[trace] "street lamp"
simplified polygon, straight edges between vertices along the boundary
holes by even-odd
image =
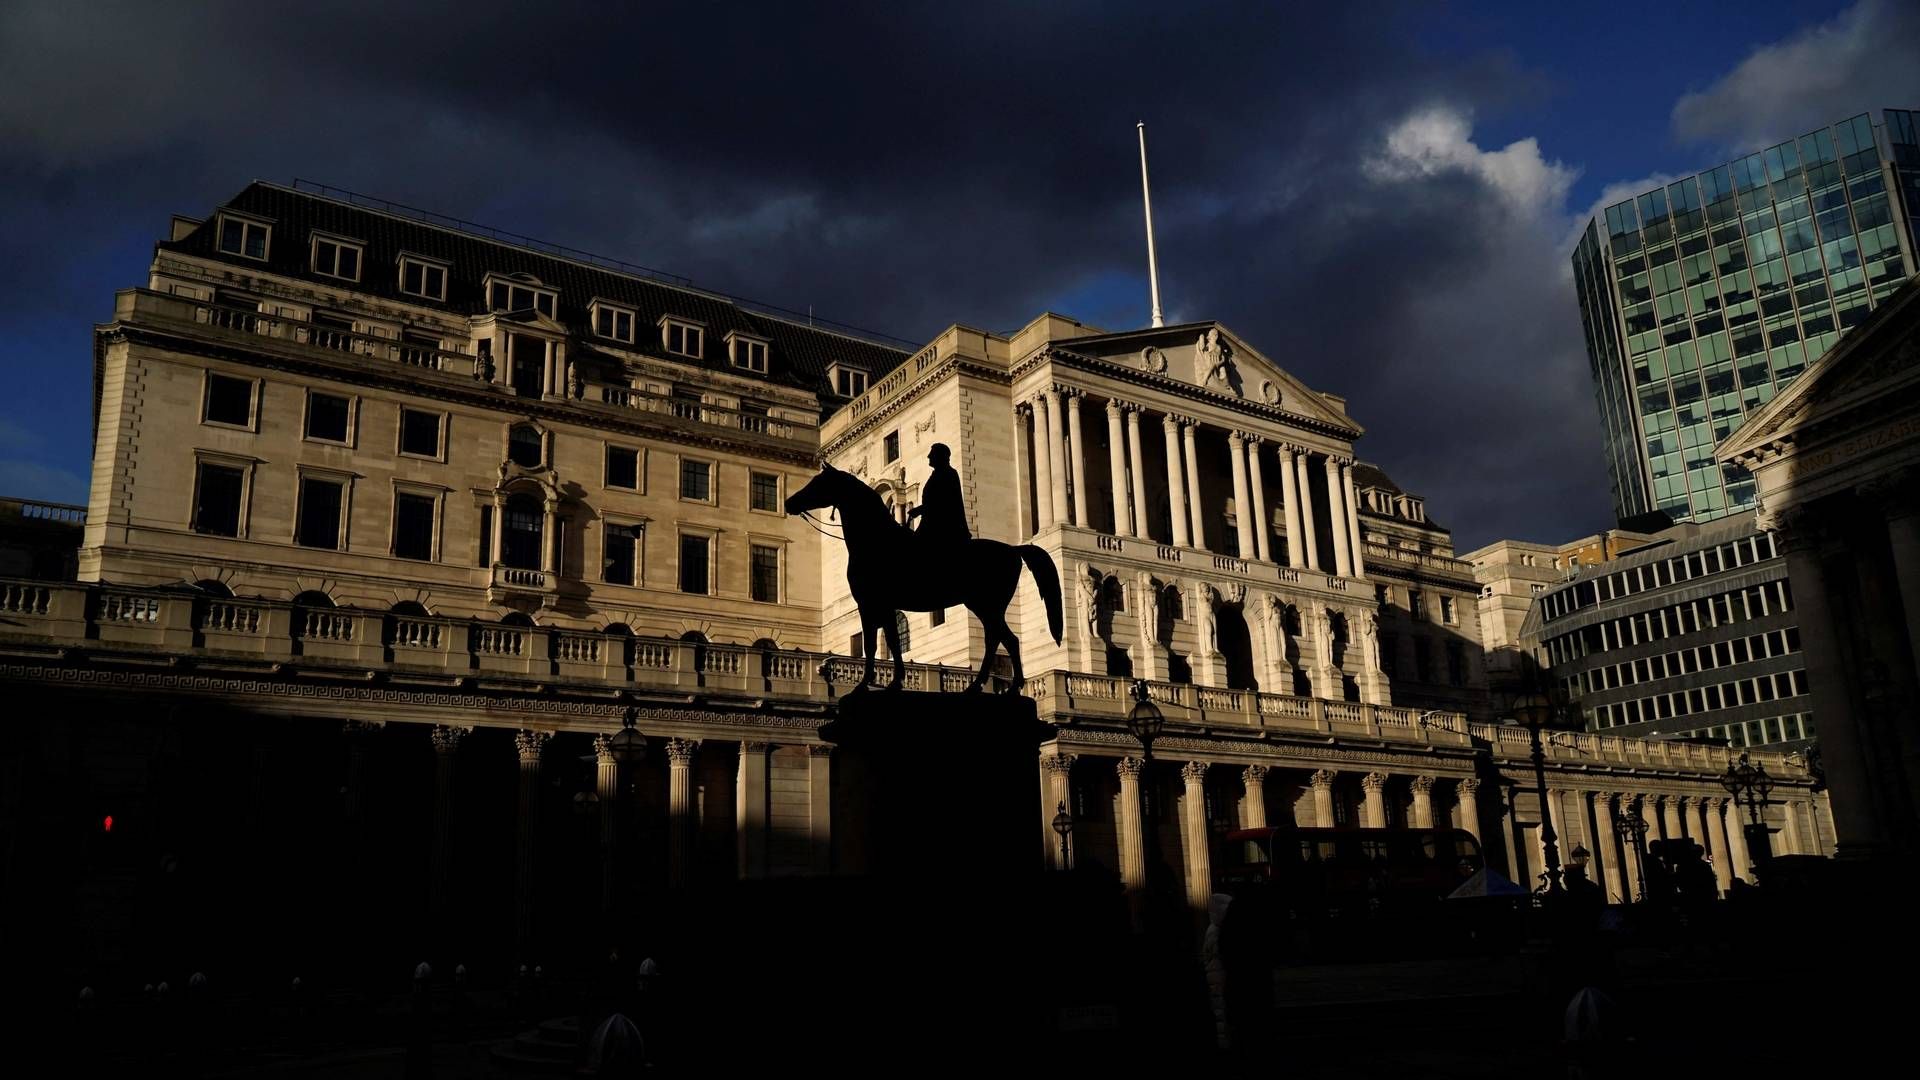
[[[1056,816],[1052,819],[1051,826],[1058,836],[1061,850],[1061,866],[1062,870],[1070,868],[1069,836],[1073,828],[1072,816],[1067,812],[1066,802],[1062,801],[1058,804]]]
[[[1556,835],[1549,810],[1545,774],[1545,757],[1540,730],[1559,713],[1559,706],[1547,692],[1534,690],[1520,696],[1512,705],[1513,716],[1527,727],[1530,739],[1530,752],[1536,780],[1536,792],[1541,815],[1540,827],[1548,895],[1556,898],[1564,894]]]
[[[612,753],[618,761],[624,764],[640,760],[644,756],[647,746],[647,739],[636,729],[637,709],[630,706],[623,714],[621,731],[615,734],[610,741]]]
[[[1616,818],[1615,829],[1622,842],[1630,846],[1634,852],[1641,894],[1635,900],[1645,900],[1645,857],[1644,838],[1650,824],[1640,814],[1637,804],[1630,806]]]
[[[1745,832],[1749,855],[1757,868],[1764,868],[1771,859],[1770,840],[1763,818],[1764,810],[1775,782],[1764,768],[1751,762],[1748,754],[1742,753],[1737,763],[1730,763],[1726,772],[1721,779],[1723,786],[1737,802],[1746,804],[1750,820]]]

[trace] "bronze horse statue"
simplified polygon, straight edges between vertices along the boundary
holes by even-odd
[[[1014,546],[985,538],[942,543],[919,536],[896,521],[877,492],[855,476],[826,464],[818,475],[784,502],[789,515],[831,507],[837,509],[847,547],[847,581],[860,613],[865,659],[861,688],[874,682],[875,631],[883,631],[894,663],[890,690],[902,687],[904,671],[895,611],[935,611],[962,604],[978,618],[985,630],[986,656],[966,692],[980,692],[998,648],[1004,644],[1012,665],[1012,679],[1005,692],[1016,691],[1025,681],[1017,637],[1006,624],[1005,614],[1017,587],[1022,563],[1033,575],[1047,611],[1049,629],[1056,644],[1061,640],[1063,618],[1060,580],[1054,562],[1044,550],[1032,545]]]

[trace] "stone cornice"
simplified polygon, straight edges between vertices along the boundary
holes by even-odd
[[[1138,367],[1081,353],[1056,345],[1049,345],[1036,350],[1012,365],[1008,374],[1013,382],[1045,362],[1095,372],[1201,405],[1224,409],[1287,425],[1349,443],[1363,434],[1359,428],[1346,426],[1247,398],[1231,398],[1166,374],[1146,371]]]

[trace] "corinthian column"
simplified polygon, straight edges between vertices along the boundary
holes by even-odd
[[[593,742],[596,762],[596,791],[600,821],[600,844],[602,867],[602,913],[612,913],[615,901],[617,873],[615,832],[617,820],[616,809],[618,794],[618,761],[613,752],[612,739],[611,733],[596,735]]]
[[[1242,828],[1264,828],[1268,825],[1265,800],[1264,781],[1268,773],[1268,767],[1260,765],[1249,765],[1243,771],[1244,802]]]
[[[1203,515],[1200,476],[1195,445],[1197,422],[1191,421],[1186,424],[1183,435],[1186,463],[1188,504],[1194,548],[1207,549]]]
[[[1730,887],[1735,872],[1724,820],[1724,814],[1727,800],[1723,798],[1712,798],[1705,800],[1709,844],[1719,891],[1724,894]]]
[[[1073,521],[1076,526],[1090,529],[1091,523],[1085,480],[1085,465],[1084,442],[1081,423],[1080,406],[1083,393],[1076,389],[1067,389],[1065,393],[1065,402],[1068,413],[1068,429]]]
[[[1434,828],[1431,792],[1437,778],[1430,775],[1421,775],[1413,778],[1411,785],[1413,800],[1413,809],[1414,827],[1423,829]]]
[[[1031,447],[1027,432],[1027,423],[1032,410],[1024,403],[1014,405],[1014,423],[1013,427],[1015,472],[1014,477],[1014,487],[1016,498],[1016,539],[1023,542],[1032,537],[1031,523],[1034,519],[1029,516],[1030,497],[1032,493],[1032,483],[1029,479],[1029,469],[1031,465]]]
[[[549,737],[549,732],[523,730],[516,733],[516,748],[519,764],[519,809],[517,823],[516,901],[515,911],[516,940],[520,957],[525,958],[531,945],[533,927],[535,884],[534,876],[536,840],[535,823],[538,801],[538,775],[541,752]]]
[[[1050,822],[1059,807],[1067,807],[1066,813],[1072,814],[1071,768],[1076,756],[1057,752],[1041,758],[1047,777],[1047,796],[1042,815],[1043,821]],[[1053,834],[1050,827],[1044,827],[1043,842],[1047,844],[1048,862],[1054,869],[1063,870],[1070,868],[1074,853],[1070,851],[1063,856],[1058,836]]]
[[[1351,542],[1347,534],[1349,521],[1344,502],[1344,489],[1340,464],[1330,455],[1324,462],[1329,496],[1331,541],[1334,552],[1337,573],[1341,578],[1352,577]]]
[[[431,735],[435,756],[434,834],[431,863],[429,917],[437,924],[445,914],[452,873],[453,854],[455,755],[461,738],[471,728],[452,726],[434,726]]]
[[[1244,557],[1256,557],[1262,561],[1272,561],[1269,548],[1271,530],[1268,506],[1265,496],[1259,452],[1261,441],[1258,437],[1248,436],[1246,444],[1252,511],[1251,515],[1256,544],[1254,553],[1243,552]]]
[[[1313,509],[1308,456],[1304,449],[1296,457],[1302,526],[1301,537],[1305,548],[1304,555],[1307,567],[1314,570],[1321,569],[1317,547],[1316,527]]]
[[[1364,576],[1364,537],[1359,524],[1357,494],[1354,482],[1354,464],[1348,463],[1342,467],[1343,486],[1347,513],[1349,535],[1351,540],[1351,553],[1354,576],[1359,577]]]
[[[1206,799],[1204,783],[1207,772],[1206,763],[1194,761],[1186,764],[1181,771],[1185,786],[1185,818],[1189,905],[1195,912],[1206,912],[1212,889],[1210,855],[1210,839],[1206,816]]]
[[[1276,446],[1282,481],[1283,510],[1288,546],[1288,566],[1295,569],[1305,568],[1307,546],[1303,533],[1301,491],[1293,448],[1287,444],[1281,443]]]
[[[1336,827],[1336,818],[1333,799],[1333,787],[1337,775],[1333,770],[1321,769],[1311,774],[1310,783],[1314,802],[1316,827],[1325,828]]]
[[[1069,466],[1061,446],[1067,425],[1059,387],[1049,387],[1045,392],[1049,421],[1048,453],[1051,464],[1050,477],[1053,520],[1063,526],[1070,521],[1067,498]]]
[[[685,886],[690,876],[694,837],[694,811],[692,764],[698,742],[675,737],[667,740],[666,749],[669,766],[669,884],[676,888]]]
[[[1163,417],[1172,537],[1173,544],[1180,547],[1194,546],[1189,539],[1186,492],[1182,467],[1179,432],[1181,419],[1169,414]]]
[[[1388,777],[1385,773],[1373,772],[1362,777],[1362,786],[1364,794],[1364,826],[1370,828],[1384,828],[1387,824],[1387,819],[1384,795]]]
[[[1134,535],[1144,540],[1150,538],[1146,497],[1146,477],[1143,465],[1143,453],[1140,431],[1140,420],[1141,406],[1129,404],[1126,408],[1127,440],[1131,480]]]
[[[1108,425],[1110,480],[1112,495],[1112,531],[1115,536],[1125,537],[1132,534],[1131,517],[1129,510],[1124,431],[1122,416],[1124,409],[1118,401],[1109,399],[1105,408]]]
[[[1461,828],[1474,836],[1477,841],[1481,833],[1477,801],[1477,793],[1480,783],[1478,779],[1469,777],[1458,781],[1456,785],[1456,795]]]
[[[1044,531],[1052,526],[1056,520],[1054,505],[1054,459],[1052,433],[1055,414],[1049,410],[1046,396],[1035,397],[1031,404],[1035,421],[1033,436],[1035,447],[1036,486],[1035,499],[1037,531]]]
[[[1125,890],[1136,897],[1145,891],[1146,879],[1145,854],[1140,783],[1143,760],[1124,756],[1116,765],[1120,786],[1121,833],[1120,842],[1121,877]]]
[[[1610,902],[1631,902],[1632,896],[1625,883],[1622,867],[1626,857],[1619,839],[1612,812],[1612,794],[1607,792],[1595,791],[1589,796],[1596,833],[1594,848],[1605,853],[1600,861],[1604,878],[1602,883]]]
[[[1245,460],[1245,441],[1238,431],[1227,433],[1227,440],[1234,491],[1236,528],[1240,558],[1251,559],[1256,557],[1256,543],[1250,518],[1252,509],[1250,491]]]

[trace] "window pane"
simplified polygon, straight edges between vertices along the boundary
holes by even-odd
[[[638,454],[636,449],[617,447],[607,447],[607,477],[606,482],[608,486],[630,489],[637,489],[638,472],[637,467]]]
[[[244,227],[243,223],[233,219],[222,219],[219,243],[220,249],[224,252],[239,253],[243,245]]]
[[[544,507],[539,500],[523,495],[516,495],[507,501],[502,527],[502,552],[499,560],[506,566],[537,571],[542,565],[542,542],[544,534]]]
[[[336,273],[340,276],[352,279],[357,279],[359,271],[359,250],[352,248],[343,247],[339,249]]]
[[[438,457],[440,440],[440,418],[438,414],[409,409],[402,409],[401,448],[404,453]]]
[[[337,549],[339,545],[339,528],[343,486],[335,482],[306,477],[301,479],[300,496],[301,508],[295,540],[301,546],[330,549]]]
[[[254,383],[250,380],[214,374],[208,374],[206,420],[245,426],[251,422],[251,408]]]
[[[510,434],[509,459],[515,463],[528,468],[539,467],[542,458],[541,436],[536,429],[522,426],[514,428]]]
[[[605,532],[605,558],[604,578],[608,583],[633,586],[635,578],[636,530],[630,526],[608,525]]]
[[[394,551],[397,557],[429,561],[432,557],[433,531],[435,500],[429,496],[410,494],[401,494],[396,497],[394,527]]]
[[[772,546],[754,545],[752,549],[751,584],[751,598],[756,601],[767,602],[778,602],[778,549]]]
[[[703,462],[683,460],[681,472],[681,497],[705,501],[710,500],[710,464]]]
[[[350,403],[347,398],[329,394],[309,393],[306,433],[307,437],[337,442],[346,442],[348,437],[348,422]]]
[[[683,535],[680,539],[680,590],[687,593],[706,594],[709,590],[709,538],[702,536]]]
[[[752,476],[751,508],[756,510],[777,511],[779,507],[778,502],[778,476],[774,474],[754,472]]]
[[[199,533],[224,536],[237,536],[244,477],[241,469],[223,466],[203,464],[199,467],[198,493],[194,516],[194,530]]]

